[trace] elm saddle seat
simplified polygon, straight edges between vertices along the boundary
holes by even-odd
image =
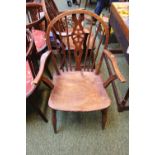
[[[102,127],[104,129],[107,118],[107,110],[111,103],[111,101],[106,92],[106,89],[112,81],[118,78],[122,82],[126,82],[118,67],[116,58],[111,52],[106,49],[107,48],[109,36],[108,27],[101,18],[97,15],[87,10],[77,9],[73,10],[69,10],[62,13],[57,16],[49,23],[46,34],[46,39],[49,53],[51,58],[52,66],[53,80],[43,79],[43,74],[45,63],[40,66],[39,72],[33,82],[34,84],[38,84],[42,80],[48,84],[51,88],[51,93],[49,99],[48,104],[52,111],[52,122],[55,134],[57,131],[57,121],[56,114],[57,110],[63,111],[82,112],[94,111],[99,110],[102,114]],[[113,75],[109,75],[106,81],[102,80],[101,72],[104,71],[101,66],[106,56],[111,63],[114,71]],[[93,22],[87,27],[89,32],[87,38],[85,36],[85,29],[87,25],[85,24],[86,20],[85,16],[90,16],[90,19],[96,18],[98,25],[94,34],[95,34],[91,43],[91,34],[93,34]],[[56,24],[58,27],[62,19],[65,23],[66,27],[65,32],[66,34],[65,39],[66,37],[65,49],[61,30],[55,29]],[[52,49],[50,37],[51,31],[53,34],[55,42],[57,42],[57,38],[59,38],[61,48]],[[71,37],[69,34],[69,26],[67,21],[67,17],[71,17],[72,28]],[[74,50],[71,50],[71,44],[74,44]],[[104,47],[102,44],[104,37],[105,38]],[[88,45],[91,45],[92,50],[88,49],[91,47]],[[98,39],[97,37],[99,32],[100,34]]]
[[[103,81],[100,75],[95,75],[95,73],[93,72],[79,71],[70,71],[66,72],[61,72],[61,75],[54,75],[54,77],[53,81],[54,87],[51,93],[49,100],[49,107],[56,110],[69,111],[91,111],[98,110],[106,108],[110,105],[111,102],[108,96],[104,87],[103,86]]]

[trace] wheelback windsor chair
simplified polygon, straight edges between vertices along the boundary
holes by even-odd
[[[48,104],[52,111],[52,123],[54,128],[54,132],[57,133],[56,124],[57,121],[56,116],[56,110],[62,111],[81,112],[95,111],[98,110],[102,112],[102,128],[104,128],[106,123],[107,115],[107,110],[111,103],[110,99],[106,91],[106,87],[114,80],[118,78],[121,82],[126,82],[123,76],[119,70],[115,56],[106,50],[108,43],[109,36],[108,27],[100,17],[93,13],[86,10],[76,9],[72,10],[66,11],[53,19],[48,26],[46,34],[46,38],[48,49],[50,53],[54,69],[53,77],[53,81],[48,80],[47,83],[51,85],[52,90],[50,95]],[[108,57],[111,62],[114,69],[115,74],[111,75],[106,81],[103,81],[101,75],[101,68],[104,57]],[[94,30],[93,25],[93,20],[89,26],[89,33],[88,38],[86,41],[84,29],[86,25],[88,28],[88,24],[85,21],[87,16],[96,18],[98,25],[96,28],[91,50],[89,50],[90,38],[91,34]],[[60,20],[64,20],[66,27],[66,35],[67,41],[65,45],[62,39],[63,33],[59,28],[55,30],[55,24],[60,25]],[[52,49],[50,37],[51,31],[54,35],[53,34],[55,42],[58,39],[60,43],[55,50]],[[43,68],[40,68],[39,74],[36,77],[33,82],[35,84],[39,83],[42,79],[43,72]],[[67,19],[68,15],[72,17],[72,24],[68,25]],[[70,46],[71,42],[74,44],[75,48],[71,50]],[[69,26],[72,26],[72,32],[68,33]],[[105,38],[104,48],[102,44],[103,38]],[[71,36],[72,42],[68,40]],[[100,32],[100,39],[97,37]]]

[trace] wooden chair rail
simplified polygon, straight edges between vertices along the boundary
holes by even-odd
[[[50,81],[47,77],[43,76],[42,76],[41,80],[50,88],[52,89],[54,86],[51,80]]]
[[[115,80],[116,78],[117,80],[117,76],[115,75],[111,75],[103,84],[104,88],[106,88],[110,85],[108,84],[112,84],[110,83]]]

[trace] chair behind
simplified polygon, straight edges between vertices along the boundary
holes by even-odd
[[[46,26],[45,28],[46,25],[47,27],[45,17],[43,11],[42,5],[39,3],[31,2],[33,3],[26,3],[26,9],[27,23],[26,28],[30,29],[30,31],[33,27],[34,28],[42,30],[46,30]],[[43,23],[44,21],[44,25],[43,27]]]
[[[26,3],[26,17],[27,21],[26,28],[30,30],[32,33],[37,50],[38,55],[39,54],[42,54],[47,46],[46,47],[45,36],[45,32],[47,27],[47,23],[44,12],[43,13],[43,9],[42,4],[34,2],[30,2],[32,3]]]

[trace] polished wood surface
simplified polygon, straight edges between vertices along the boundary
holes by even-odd
[[[66,111],[91,111],[98,110],[106,108],[110,105],[111,102],[103,86],[103,82],[101,77],[93,72],[79,71],[73,71],[71,72],[61,72],[61,76],[55,75],[53,80],[54,88],[52,91],[49,101],[49,105],[52,109]]]

